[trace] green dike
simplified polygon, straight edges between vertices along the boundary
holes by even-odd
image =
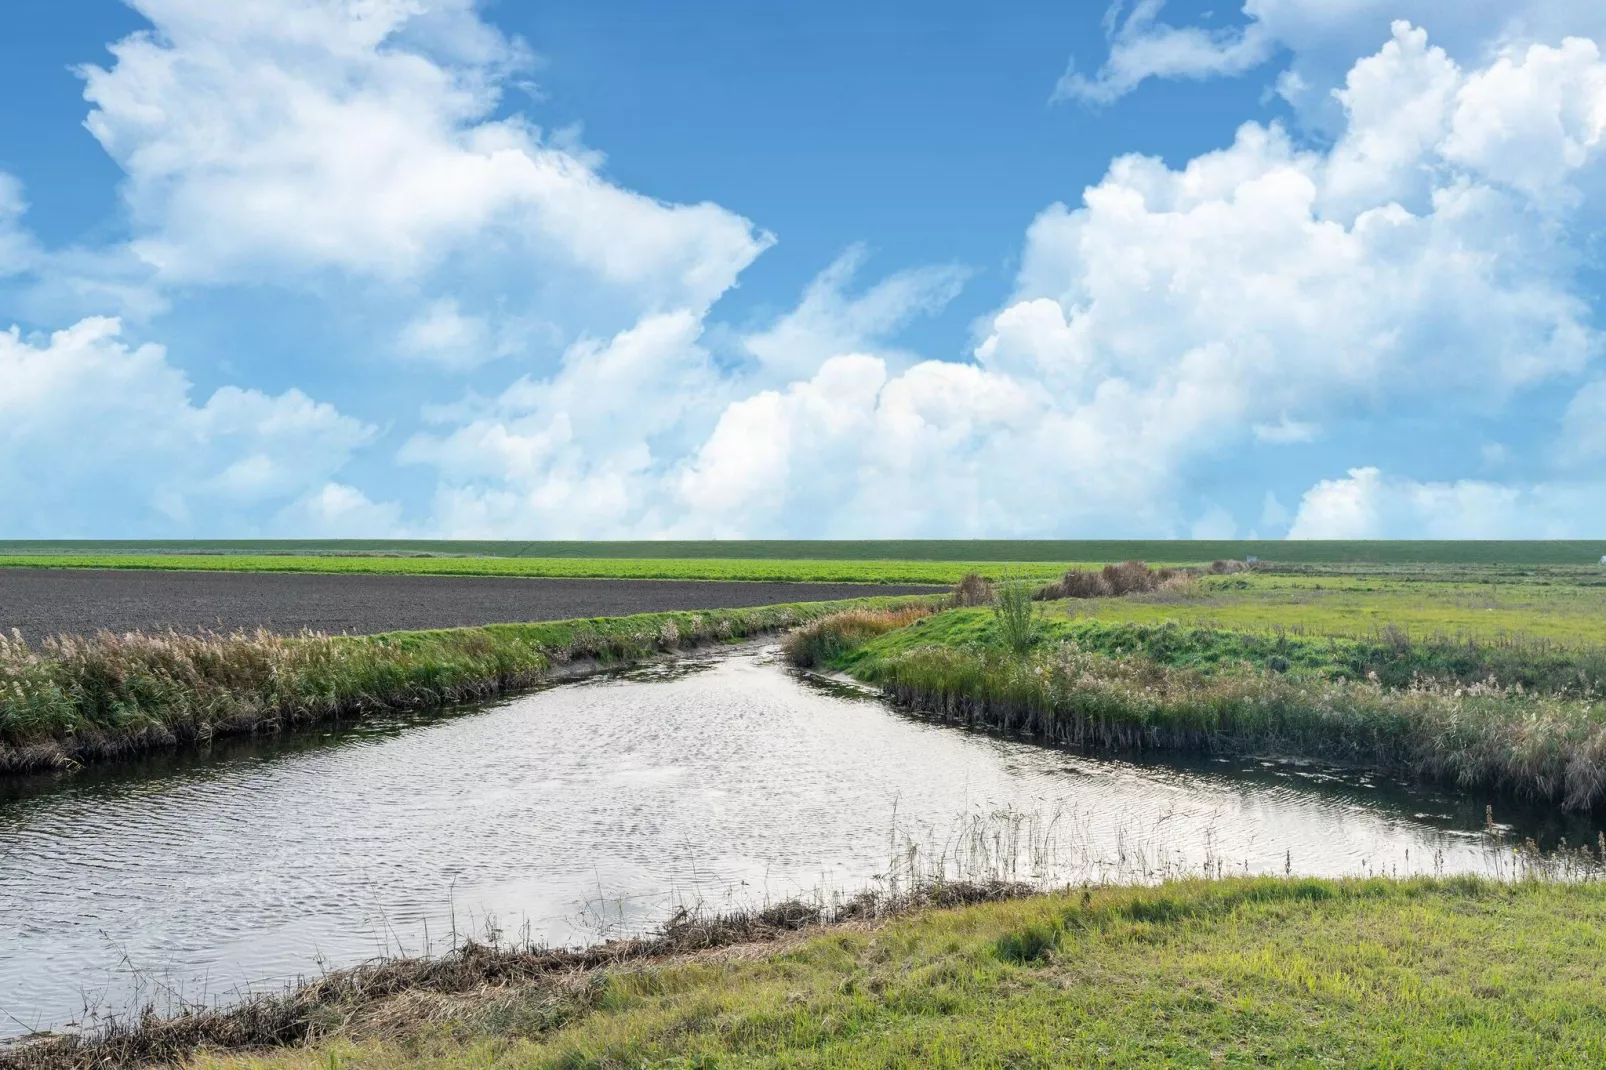
[[[870,560],[1018,562],[1105,562],[1141,559],[1154,563],[1194,564],[1256,556],[1267,562],[1388,566],[1413,565],[1593,566],[1606,554],[1606,540],[1430,541],[1368,540],[1053,540],[1049,539],[867,540],[675,540],[613,541],[371,540],[0,540],[0,554],[434,554],[521,558],[697,558],[793,560]]]
[[[1606,888],[1599,883],[1491,884],[1471,879],[1341,880],[1230,879],[1146,888],[1100,888],[907,916],[877,925],[835,928],[764,954],[712,954],[575,976],[562,985],[495,987],[452,997],[402,993],[391,1012],[327,1015],[338,1035],[302,1048],[198,1055],[192,1065],[221,1068],[393,1068],[815,1067],[1318,1066],[1593,1067],[1606,1063]]]
[[[1325,759],[1364,766],[1389,775],[1420,777],[1556,803],[1567,809],[1591,809],[1606,800],[1606,705],[1600,698],[1606,663],[1600,652],[1393,639],[1375,643],[1336,637],[1291,637],[1057,618],[1050,609],[1033,647],[1021,655],[1006,649],[990,610],[959,608],[872,637],[824,619],[803,628],[789,650],[831,650],[826,665],[880,686],[896,702],[940,718],[1082,748],[1254,753]],[[1518,679],[1499,679],[1509,669]]]
[[[167,747],[201,743],[218,736],[280,731],[300,724],[385,711],[423,709],[491,697],[542,682],[556,666],[588,661],[617,664],[706,643],[728,641],[774,632],[854,607],[887,607],[912,600],[878,598],[698,612],[669,612],[622,617],[361,636],[195,635],[110,635],[50,640],[36,648],[0,636],[0,773],[55,769]]]

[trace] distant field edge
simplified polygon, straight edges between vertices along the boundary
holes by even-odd
[[[1154,562],[1184,563],[1251,557],[1279,563],[1404,565],[1423,564],[1535,566],[1597,564],[1606,554],[1606,540],[1294,540],[739,540],[673,541],[289,540],[0,540],[0,555],[358,555],[443,556],[514,558],[846,561],[1101,562],[1136,558]]]

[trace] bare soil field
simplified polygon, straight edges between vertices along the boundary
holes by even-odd
[[[746,608],[786,603],[934,592],[932,587],[810,583],[295,574],[38,569],[0,569],[0,631],[19,630],[30,643],[55,634],[89,634],[102,629],[125,631],[268,630],[288,634],[306,630],[358,634],[690,610]]]

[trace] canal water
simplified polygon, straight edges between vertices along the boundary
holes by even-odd
[[[1509,873],[1513,835],[1593,843],[1596,831],[1539,815],[1496,814],[1510,826],[1502,848],[1484,830],[1486,800],[1415,789],[1315,767],[1240,760],[1145,765],[1095,758],[939,725],[897,712],[861,689],[790,672],[771,649],[749,648],[551,687],[516,699],[447,715],[358,725],[70,777],[0,784],[0,1035],[86,1023],[147,1004],[218,1003],[380,955],[442,951],[466,935],[570,945],[648,929],[681,905],[726,910],[798,896],[832,895],[922,874],[1054,881],[1149,880],[1190,873]]]

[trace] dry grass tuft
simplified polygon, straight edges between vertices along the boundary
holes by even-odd
[[[783,654],[790,663],[801,668],[816,668],[826,663],[838,654],[861,646],[873,638],[907,626],[934,613],[937,608],[929,604],[918,604],[895,609],[879,610],[852,610],[831,615],[804,625],[792,631],[783,642]]]

